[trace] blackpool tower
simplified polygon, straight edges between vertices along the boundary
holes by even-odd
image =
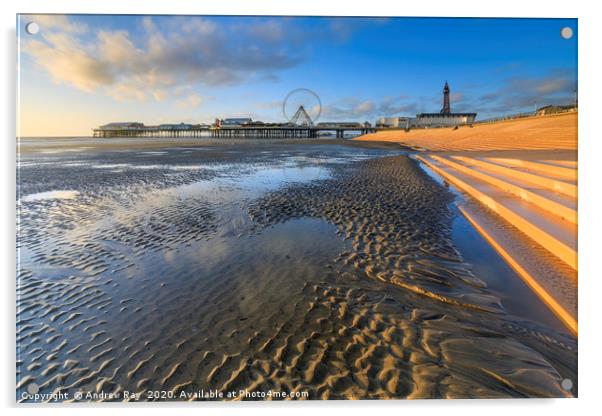
[[[443,93],[443,107],[441,111],[439,112],[442,114],[450,114],[451,112],[449,96],[449,87],[447,81],[446,81],[444,86]]]

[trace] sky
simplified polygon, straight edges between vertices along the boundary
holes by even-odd
[[[368,121],[372,123],[380,116],[413,116],[420,112],[437,112],[441,109],[443,84],[449,82],[452,112],[478,112],[477,120],[529,111],[548,104],[573,104],[577,96],[577,19],[374,18],[310,17],[76,15],[19,15],[17,21],[19,87],[18,136],[90,136],[93,127],[116,121],[138,121],[149,125],[167,123],[211,123],[215,118],[246,117],[269,122],[284,122],[283,102],[290,92],[299,88],[310,89],[320,98],[321,110],[318,121]],[[30,21],[38,24],[40,32],[31,35],[24,28]],[[563,27],[571,27],[574,34],[569,40],[560,35]],[[310,115],[317,115],[316,102],[309,99]]]

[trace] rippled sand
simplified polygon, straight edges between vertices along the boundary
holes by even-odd
[[[571,397],[560,385],[565,377],[576,381],[576,340],[522,317],[508,316],[500,302],[462,260],[451,239],[452,195],[422,172],[411,159],[395,150],[351,148],[339,145],[264,145],[235,148],[176,148],[158,152],[132,151],[33,156],[22,160],[19,238],[17,341],[17,398],[35,382],[41,392],[68,391],[115,393],[163,390],[176,397],[201,390],[302,392],[312,399],[504,397]],[[55,190],[78,192],[65,199],[48,193]],[[22,198],[36,193],[46,197]]]

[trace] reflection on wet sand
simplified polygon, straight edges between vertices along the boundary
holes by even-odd
[[[187,400],[197,390],[305,392],[306,398],[561,397],[572,395],[560,387],[564,378],[576,379],[576,341],[528,316],[508,314],[501,299],[463,259],[452,238],[452,195],[422,172],[413,161],[394,148],[265,144],[243,146],[234,154],[231,148],[168,148],[133,158],[137,151],[29,155],[22,166],[19,208],[18,327],[17,395],[35,382],[42,392],[82,390],[109,393],[163,390],[172,392],[171,398]],[[55,190],[73,190],[72,198],[26,198]]]

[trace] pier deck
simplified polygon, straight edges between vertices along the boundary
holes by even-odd
[[[97,128],[93,129],[93,137],[107,138],[112,137],[142,137],[155,138],[170,137],[174,138],[183,137],[187,137],[200,138],[204,137],[215,138],[272,138],[277,139],[302,138],[316,138],[320,136],[320,133],[331,133],[338,138],[343,138],[346,132],[356,132],[361,135],[376,132],[377,129],[372,127],[304,127],[300,126],[280,127],[265,127],[261,126],[243,127],[194,127],[186,129],[171,128],[149,127],[144,127],[136,128]]]

